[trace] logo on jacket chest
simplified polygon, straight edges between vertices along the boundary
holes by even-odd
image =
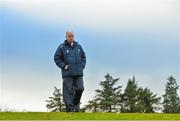
[[[66,53],[69,54],[69,50],[66,50]]]
[[[67,48],[66,53],[69,54],[70,52],[69,48],[68,50]],[[81,50],[79,48],[74,51],[80,52]]]

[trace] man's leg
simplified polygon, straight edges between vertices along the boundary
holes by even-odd
[[[78,105],[74,105],[74,108],[75,112],[80,112],[80,103],[76,104]]]
[[[66,107],[66,111],[69,112],[73,112],[74,110],[73,97],[74,99],[73,94],[74,96],[73,82],[73,78],[71,77],[63,77],[63,98],[65,102]]]
[[[75,77],[74,80],[74,91],[75,91],[73,103],[75,106],[75,111],[78,112],[80,111],[80,101],[82,94],[84,90],[83,78],[81,77]]]

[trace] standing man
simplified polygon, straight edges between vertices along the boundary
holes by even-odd
[[[85,68],[86,62],[86,56],[84,51],[80,44],[77,43],[79,42],[74,41],[74,35],[72,31],[67,31],[66,34],[66,39],[57,49],[54,56],[54,60],[57,66],[61,69],[63,81],[63,98],[65,102],[66,108],[66,112],[79,112],[80,110],[80,102],[81,96],[84,90],[83,79],[83,69]]]

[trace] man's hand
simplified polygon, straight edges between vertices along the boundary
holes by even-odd
[[[67,64],[64,69],[67,70],[68,66]]]

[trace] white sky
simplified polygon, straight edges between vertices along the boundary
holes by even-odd
[[[96,0],[4,0],[3,2],[6,7],[11,10],[25,17],[29,17],[35,21],[41,23],[48,24],[69,23],[69,22],[75,25],[80,25],[87,26],[93,29],[100,29],[104,28],[116,31],[119,27],[124,29],[129,28],[138,27],[143,28],[144,25],[149,29],[154,25],[163,26],[168,23],[173,23],[177,25],[178,20],[177,15],[180,3],[179,4],[179,0],[102,0],[104,1]]]

